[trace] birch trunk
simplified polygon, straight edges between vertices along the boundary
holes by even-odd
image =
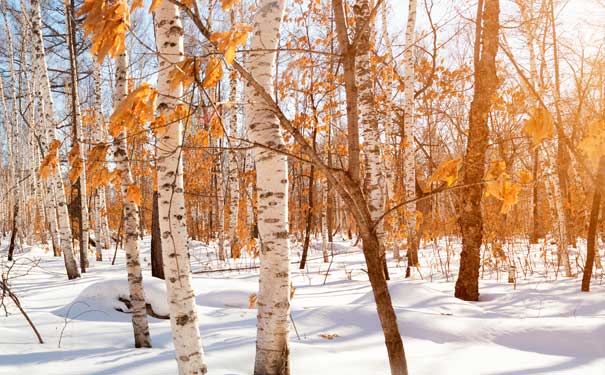
[[[35,95],[40,101],[38,108],[40,121],[42,121],[45,132],[45,136],[39,137],[43,154],[46,154],[50,141],[55,138],[54,111],[45,53],[42,31],[40,4],[39,0],[31,0],[32,19],[33,69],[38,75],[38,90]],[[56,172],[51,174],[46,182],[47,186],[47,194],[54,195],[57,212],[58,234],[61,249],[63,252],[67,273],[69,279],[80,277],[73,253],[72,238],[65,192],[60,167],[58,167]]]
[[[85,153],[84,137],[81,119],[78,84],[78,75],[75,34],[75,22],[73,16],[73,7],[67,3],[65,4],[66,20],[68,27],[68,35],[70,62],[71,88],[72,122],[74,129],[74,143],[78,145],[79,155],[82,165],[79,177],[80,217],[80,260],[81,272],[84,273],[89,266],[88,257],[89,227],[89,220],[87,190],[86,162]]]
[[[95,196],[95,217],[96,259],[102,261],[102,248],[109,249],[111,246],[107,216],[106,195],[105,187],[101,186],[97,188]],[[96,124],[93,134],[93,142],[96,144],[106,142],[105,127],[102,110],[102,106],[101,67],[98,63],[94,63],[93,73],[94,79],[94,109]]]
[[[287,158],[283,155],[267,149],[256,148],[254,154],[257,175],[256,184],[258,195],[258,232],[261,240],[259,290],[257,301],[258,311],[256,353],[254,375],[285,374],[290,373],[288,334],[289,330],[288,319],[290,308],[290,285],[288,223],[288,169]],[[268,92],[273,92],[276,53],[270,51],[277,48],[279,35],[284,9],[284,0],[261,0],[254,21],[254,33],[250,48],[252,52],[249,56],[249,72]],[[253,103],[246,120],[252,141],[279,149],[286,149],[277,117],[272,109],[251,85],[246,85],[245,98]]]
[[[407,142],[405,143],[404,156],[404,165],[405,177],[404,182],[405,200],[410,201],[416,198],[415,148],[414,141],[415,126],[414,101],[414,72],[413,49],[415,38],[415,29],[417,5],[416,0],[410,0],[407,24],[406,29],[406,37],[404,55],[404,92],[405,96],[404,109],[405,114],[404,121],[404,132]],[[410,267],[419,267],[418,260],[418,255],[419,239],[416,232],[416,203],[412,202],[406,205],[406,211],[409,216],[407,223],[408,249],[407,257],[408,263],[406,273],[406,277],[410,277]]]
[[[356,52],[356,64],[359,99],[358,106],[361,126],[363,131],[365,158],[365,179],[364,183],[367,203],[372,220],[377,223],[375,229],[379,244],[379,257],[384,266],[384,272],[388,279],[384,246],[384,228],[383,221],[378,222],[384,213],[384,205],[383,186],[385,182],[382,165],[380,132],[376,115],[375,102],[374,78],[372,74],[370,59],[371,51],[371,41],[370,37],[373,33],[373,22],[370,16],[370,7],[369,0],[359,0],[355,6],[355,14],[360,23],[357,25],[369,24],[366,30],[358,30],[359,40]]]
[[[173,340],[180,374],[203,374],[207,372],[199,330],[194,291],[191,285],[191,276],[189,258],[187,247],[187,232],[183,180],[182,149],[182,123],[176,120],[166,127],[166,131],[158,140],[158,183],[161,242]],[[170,92],[169,67],[183,59],[183,30],[181,17],[178,8],[168,1],[162,1],[155,13],[156,46],[160,54],[159,61],[158,88],[159,93],[158,104],[158,111],[167,113],[175,109],[183,93],[182,85],[174,92]]]
[[[129,196],[128,189],[135,186],[128,157],[127,130],[123,129],[114,141],[115,145],[114,159],[116,163],[116,167],[120,172],[121,179],[120,184],[123,206],[124,244],[129,289],[132,308],[132,320],[135,343],[135,347],[151,347],[151,343],[146,311],[146,306],[141,268],[140,264],[138,239],[139,235],[139,207]],[[118,57],[116,65],[116,88],[114,102],[115,108],[128,94],[128,60],[125,53]]]

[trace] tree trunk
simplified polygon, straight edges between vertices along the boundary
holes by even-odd
[[[139,209],[138,205],[129,194],[129,190],[136,187],[132,176],[130,162],[128,158],[128,147],[127,143],[128,131],[124,128],[114,141],[115,145],[114,158],[121,177],[120,185],[122,197],[123,209],[124,237],[125,243],[124,248],[126,255],[126,266],[128,274],[128,281],[132,311],[132,319],[135,342],[135,347],[151,347],[151,343],[146,311],[146,306],[141,267],[138,241],[139,237]],[[125,53],[118,57],[116,65],[116,89],[114,103],[116,108],[128,94],[128,59]]]
[[[405,177],[404,181],[405,201],[411,201],[416,198],[415,148],[414,139],[415,130],[414,95],[414,71],[413,48],[415,41],[415,32],[417,0],[410,0],[406,32],[406,39],[404,53],[404,90],[405,94],[404,111],[405,115],[404,120],[404,132],[406,139],[404,151],[404,167]],[[407,236],[408,240],[407,261],[406,277],[411,277],[411,267],[419,267],[418,256],[418,250],[419,244],[416,233],[416,202],[410,202],[405,208],[408,215],[407,226]]]
[[[158,156],[157,164],[161,242],[172,332],[179,374],[206,374],[207,370],[202,347],[195,301],[195,293],[191,284],[191,274],[187,244],[187,231],[184,193],[182,147],[183,133],[181,121],[174,121],[166,127],[165,132],[157,138]],[[158,88],[159,94],[157,108],[159,113],[169,115],[176,107],[183,92],[182,84],[174,91],[170,91],[170,76],[171,66],[182,60],[184,55],[183,38],[184,32],[180,13],[177,6],[167,1],[162,1],[155,13],[154,19],[157,49],[160,55],[159,61]]]
[[[258,192],[258,230],[261,241],[259,287],[257,301],[258,311],[256,353],[254,375],[289,374],[290,370],[288,341],[290,302],[290,285],[288,223],[288,165],[286,156],[264,148],[258,148],[253,151],[256,168],[256,185]],[[248,62],[251,75],[269,92],[273,92],[276,52],[270,50],[277,48],[279,34],[284,8],[284,0],[261,0],[254,21],[254,32],[251,44],[251,51]],[[259,93],[248,84],[245,90],[245,99],[252,101],[253,105],[246,119],[248,129],[252,140],[270,147],[285,150],[285,143],[280,130],[279,121],[272,109],[259,95]]]
[[[587,293],[590,289],[590,281],[595,263],[596,247],[596,238],[599,215],[600,211],[603,188],[605,185],[605,156],[601,156],[599,163],[598,172],[593,199],[593,203],[590,218],[587,239],[587,255],[582,280],[581,290]]]
[[[40,101],[38,107],[40,120],[43,124],[43,135],[39,137],[43,155],[47,152],[51,140],[55,138],[54,111],[43,40],[40,4],[39,0],[31,0],[32,18],[32,38],[33,48],[32,55],[33,69],[39,78],[36,96]],[[80,278],[73,252],[72,237],[70,228],[68,210],[64,185],[58,168],[56,172],[52,172],[46,182],[47,194],[54,196],[57,213],[58,238],[64,257],[68,279]]]
[[[88,259],[89,225],[86,167],[84,137],[81,120],[80,105],[78,94],[78,73],[76,49],[76,37],[73,0],[71,0],[71,4],[65,2],[66,21],[68,28],[68,39],[70,62],[71,94],[72,122],[74,133],[74,147],[77,145],[79,152],[78,157],[82,165],[78,180],[79,182],[79,190],[80,209],[79,213],[80,221],[80,260],[81,272],[84,273],[89,264]]]
[[[157,191],[154,191],[153,195],[152,212],[151,241],[151,256],[152,276],[165,280],[162,256],[160,222],[159,218],[158,205],[159,195]]]
[[[356,16],[358,20],[356,35],[359,35],[359,41],[356,52],[356,65],[357,83],[359,98],[359,108],[360,125],[363,131],[365,158],[365,173],[364,184],[367,204],[371,214],[372,220],[376,222],[375,227],[376,234],[379,239],[379,250],[378,255],[383,266],[386,278],[388,279],[388,271],[384,246],[384,227],[382,221],[378,221],[384,213],[384,199],[382,187],[385,181],[382,165],[382,159],[380,147],[382,142],[380,136],[375,106],[375,79],[372,73],[370,60],[371,50],[371,39],[373,24],[370,13],[370,5],[369,0],[358,0],[355,7]],[[366,30],[360,29],[363,24],[367,24]]]
[[[482,190],[481,182],[485,173],[486,153],[488,146],[488,116],[492,99],[497,91],[498,79],[496,73],[496,56],[498,48],[499,20],[499,0],[485,0],[485,9],[482,9],[483,1],[479,1],[477,13],[477,21],[475,45],[475,76],[474,97],[471,105],[469,123],[469,133],[466,153],[464,157],[464,172],[463,183],[468,186],[462,190],[460,224],[462,235],[462,249],[459,273],[455,288],[455,296],[460,299],[470,301],[479,301],[479,283],[480,249],[482,245],[483,231],[483,219],[481,210]]]
[[[13,256],[15,245],[15,241],[17,230],[17,220],[19,209],[19,205],[16,203],[14,204],[13,213],[12,228],[10,242],[8,250],[8,261],[12,261],[13,260]]]

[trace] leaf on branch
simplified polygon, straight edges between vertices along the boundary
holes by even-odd
[[[586,155],[592,167],[596,170],[598,167],[600,157],[605,154],[605,120],[596,120],[589,124],[586,135],[579,145],[579,149]]]
[[[452,185],[458,180],[459,174],[459,169],[462,163],[462,159],[454,159],[445,162],[441,164],[429,179],[428,182],[431,183],[438,181],[445,181],[449,187]]]
[[[522,169],[519,173],[518,178],[519,176],[519,182],[522,184],[528,184],[532,182],[533,181],[533,177],[531,173],[526,169]]]
[[[49,145],[48,149],[47,154],[42,161],[40,165],[39,172],[40,178],[46,180],[50,175],[52,173],[56,172],[58,164],[58,150],[62,143],[58,140],[53,140]]]
[[[530,119],[526,120],[523,132],[527,134],[532,140],[533,148],[538,147],[544,139],[553,137],[555,130],[554,121],[552,115],[547,110],[542,107],[536,107]]]
[[[149,9],[149,13],[151,13],[155,11],[161,4],[161,3],[166,0],[152,0],[152,2]],[[193,4],[193,0],[181,0],[180,2],[184,5],[190,8],[191,8]]]
[[[485,197],[491,196],[503,202],[500,212],[501,214],[505,214],[509,212],[511,207],[518,202],[518,194],[520,190],[520,185],[515,183],[511,182],[509,175],[505,173],[501,173],[497,180],[488,182],[486,185]]]
[[[490,166],[484,177],[485,180],[495,180],[499,178],[506,170],[506,162],[502,160],[496,160],[490,162]]]
[[[205,70],[205,76],[202,85],[205,88],[211,88],[215,86],[219,81],[223,75],[223,68],[220,59],[212,57],[214,58],[210,58]]]
[[[216,139],[222,138],[224,134],[224,132],[220,117],[218,115],[214,115],[211,120],[210,123],[210,134]]]
[[[231,30],[224,32],[215,32],[210,37],[210,41],[214,43],[218,51],[223,54],[227,64],[231,65],[234,60],[237,47],[241,45],[245,45],[249,34],[253,29],[251,25],[241,23],[237,23]]]
[[[132,202],[137,205],[140,205],[142,197],[142,195],[140,189],[135,185],[129,185],[127,189],[126,199],[131,202]]]
[[[76,15],[85,17],[81,27],[86,31],[85,36],[92,35],[91,53],[97,56],[99,63],[102,63],[107,53],[114,58],[125,52],[125,42],[126,34],[130,26],[130,14],[127,2],[126,0],[115,0],[111,1],[103,0],[85,0],[84,4],[80,7]],[[134,8],[137,5],[135,0]]]
[[[157,90],[147,83],[144,83],[125,97],[118,105],[110,118],[110,133],[115,139],[122,130],[135,129],[137,125],[141,125],[154,120],[155,101],[158,94]]]
[[[68,155],[68,161],[72,168],[71,169],[68,175],[69,180],[73,183],[76,183],[82,171],[83,167],[83,163],[80,157],[80,149],[78,143],[74,143]]]
[[[194,82],[200,71],[199,67],[199,63],[196,58],[188,58],[184,60],[175,64],[174,68],[169,72],[170,90],[172,92],[176,91],[179,87],[181,83],[185,89],[188,87]]]
[[[226,12],[232,9],[232,7],[239,1],[237,0],[221,0],[222,6],[222,10]]]

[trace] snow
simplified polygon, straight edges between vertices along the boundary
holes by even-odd
[[[590,293],[580,293],[580,278],[562,278],[539,268],[540,257],[534,257],[534,274],[517,274],[517,285],[506,283],[506,276],[486,273],[481,283],[481,301],[474,304],[453,298],[454,277],[450,274],[446,280],[434,265],[435,255],[430,245],[421,251],[423,281],[415,271],[413,280],[406,280],[404,264],[389,263],[391,296],[398,318],[411,374],[488,374],[492,375],[605,374],[605,287],[599,279],[593,281]],[[8,304],[8,317],[0,307],[0,374],[36,373],[53,374],[175,374],[176,365],[168,320],[149,318],[153,349],[134,349],[130,316],[119,297],[128,297],[123,251],[119,251],[115,266],[108,261],[95,263],[81,279],[69,281],[65,278],[62,258],[56,258],[42,246],[33,246],[16,255],[15,265],[11,271],[13,289],[44,338],[46,344],[38,344],[34,335],[14,306]],[[349,242],[341,239],[336,244],[332,264],[322,263],[319,243],[314,244],[306,271],[299,271],[296,263],[292,265],[292,280],[296,289],[292,305],[291,348],[292,374],[389,374],[387,356],[361,252]],[[249,308],[249,295],[258,289],[257,261],[246,259],[219,264],[213,246],[192,241],[191,246],[194,285],[202,337],[210,374],[251,374],[254,360],[256,310]],[[149,239],[141,240],[146,300],[157,314],[168,314],[164,282],[150,277]],[[295,247],[292,260],[297,260],[301,248]],[[232,272],[217,272],[222,268],[240,269]],[[5,247],[0,245],[0,257],[5,259]],[[111,259],[112,252],[107,252],[104,259]],[[454,256],[452,266],[459,260]]]

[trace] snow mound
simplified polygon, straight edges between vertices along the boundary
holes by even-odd
[[[130,315],[122,313],[131,311],[120,299],[130,299],[127,279],[111,279],[94,283],[85,288],[71,303],[54,311],[54,314],[70,319],[86,320],[93,321],[130,321]],[[162,279],[148,278],[144,280],[144,287],[146,303],[150,305],[155,314],[165,316],[169,315],[169,307],[167,301],[165,283]]]
[[[196,305],[218,308],[234,308],[249,309],[249,301],[250,293],[258,293],[258,284],[256,280],[252,281],[242,279],[238,280],[218,279],[213,280],[207,279],[197,287]]]
[[[393,306],[413,310],[444,315],[471,316],[482,315],[484,312],[482,308],[474,304],[457,299],[453,296],[432,288],[421,282],[403,282],[393,281],[388,284]],[[374,304],[374,297],[372,292],[370,291],[353,302],[355,304]]]

